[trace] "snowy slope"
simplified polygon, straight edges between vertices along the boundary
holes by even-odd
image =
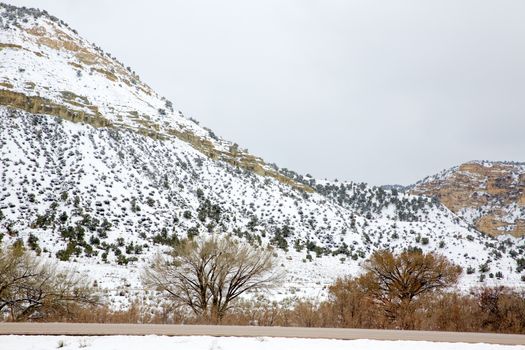
[[[435,200],[361,184],[318,181],[266,163],[183,116],[172,103],[159,96],[134,73],[61,22],[43,12],[0,5],[0,227],[5,243],[20,239],[34,251],[87,272],[115,301],[132,297],[140,291],[139,269],[159,250],[166,251],[173,241],[194,234],[231,233],[258,245],[274,246],[288,275],[287,281],[271,298],[326,295],[325,287],[338,276],[359,273],[359,264],[377,249],[401,250],[411,247],[440,252],[462,266],[476,269],[475,273],[464,276],[462,287],[474,286],[479,278],[478,265],[490,261],[491,272],[503,272],[503,279],[487,278],[484,283],[521,284],[513,251],[523,254],[525,241],[510,237],[491,238],[480,233]]]

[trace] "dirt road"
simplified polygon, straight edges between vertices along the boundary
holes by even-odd
[[[338,339],[363,339],[386,340],[410,340],[448,342],[483,343],[514,345],[525,345],[525,335],[447,332],[382,330],[353,329],[319,328],[280,327],[230,326],[189,325],[126,324],[86,324],[64,323],[0,323],[0,335],[14,334],[19,335],[144,335],[191,336],[205,335],[212,336],[274,337],[313,338]]]

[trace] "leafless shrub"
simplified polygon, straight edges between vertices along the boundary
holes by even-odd
[[[356,281],[363,289],[366,295],[382,306],[385,316],[391,320],[397,320],[399,328],[414,328],[410,321],[411,316],[415,311],[415,305],[418,298],[427,294],[436,292],[455,284],[461,273],[461,268],[451,262],[443,256],[431,253],[422,253],[418,251],[406,251],[396,256],[387,250],[376,251],[364,265],[365,273]]]
[[[7,311],[12,322],[50,317],[51,315],[55,317],[69,314],[76,304],[88,304],[93,305],[97,301],[88,282],[74,271],[58,269],[55,264],[48,263],[26,251],[20,246],[14,246],[0,251],[0,312]]]
[[[245,243],[240,243],[229,237],[213,237],[207,239],[183,240],[173,251],[171,259],[167,259],[161,255],[156,256],[150,268],[145,269],[143,278],[146,286],[162,291],[173,301],[176,307],[188,308],[204,321],[219,323],[231,307],[231,302],[235,300],[245,292],[270,287],[278,277],[273,271],[275,263],[272,252],[268,250],[257,249]]]

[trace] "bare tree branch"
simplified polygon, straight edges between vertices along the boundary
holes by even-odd
[[[273,254],[270,250],[257,249],[245,243],[238,242],[228,237],[214,237],[208,239],[184,240],[174,249],[171,260],[159,255],[153,261],[151,267],[144,271],[143,278],[145,285],[164,292],[175,302],[189,308],[198,316],[210,321],[219,323],[229,309],[231,302],[246,292],[251,290],[268,288],[280,277],[273,272],[274,264]]]

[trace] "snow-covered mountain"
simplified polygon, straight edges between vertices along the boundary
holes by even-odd
[[[434,199],[399,191],[397,187],[383,188],[353,183],[320,181],[267,163],[184,116],[173,103],[158,95],[128,67],[83,38],[61,21],[43,11],[15,7],[1,4],[0,9],[0,232],[5,243],[19,239],[36,252],[86,271],[115,299],[132,297],[140,287],[139,270],[154,254],[186,236],[213,233],[232,233],[257,245],[274,246],[288,275],[287,282],[277,291],[278,297],[323,295],[325,286],[341,275],[359,273],[360,263],[376,249],[404,250],[408,248],[439,252],[465,267],[463,287],[478,284],[482,273],[488,276],[482,283],[522,284],[517,259],[525,253],[525,240],[510,236],[491,237],[482,233]],[[491,272],[480,272],[478,267],[487,262]]]

